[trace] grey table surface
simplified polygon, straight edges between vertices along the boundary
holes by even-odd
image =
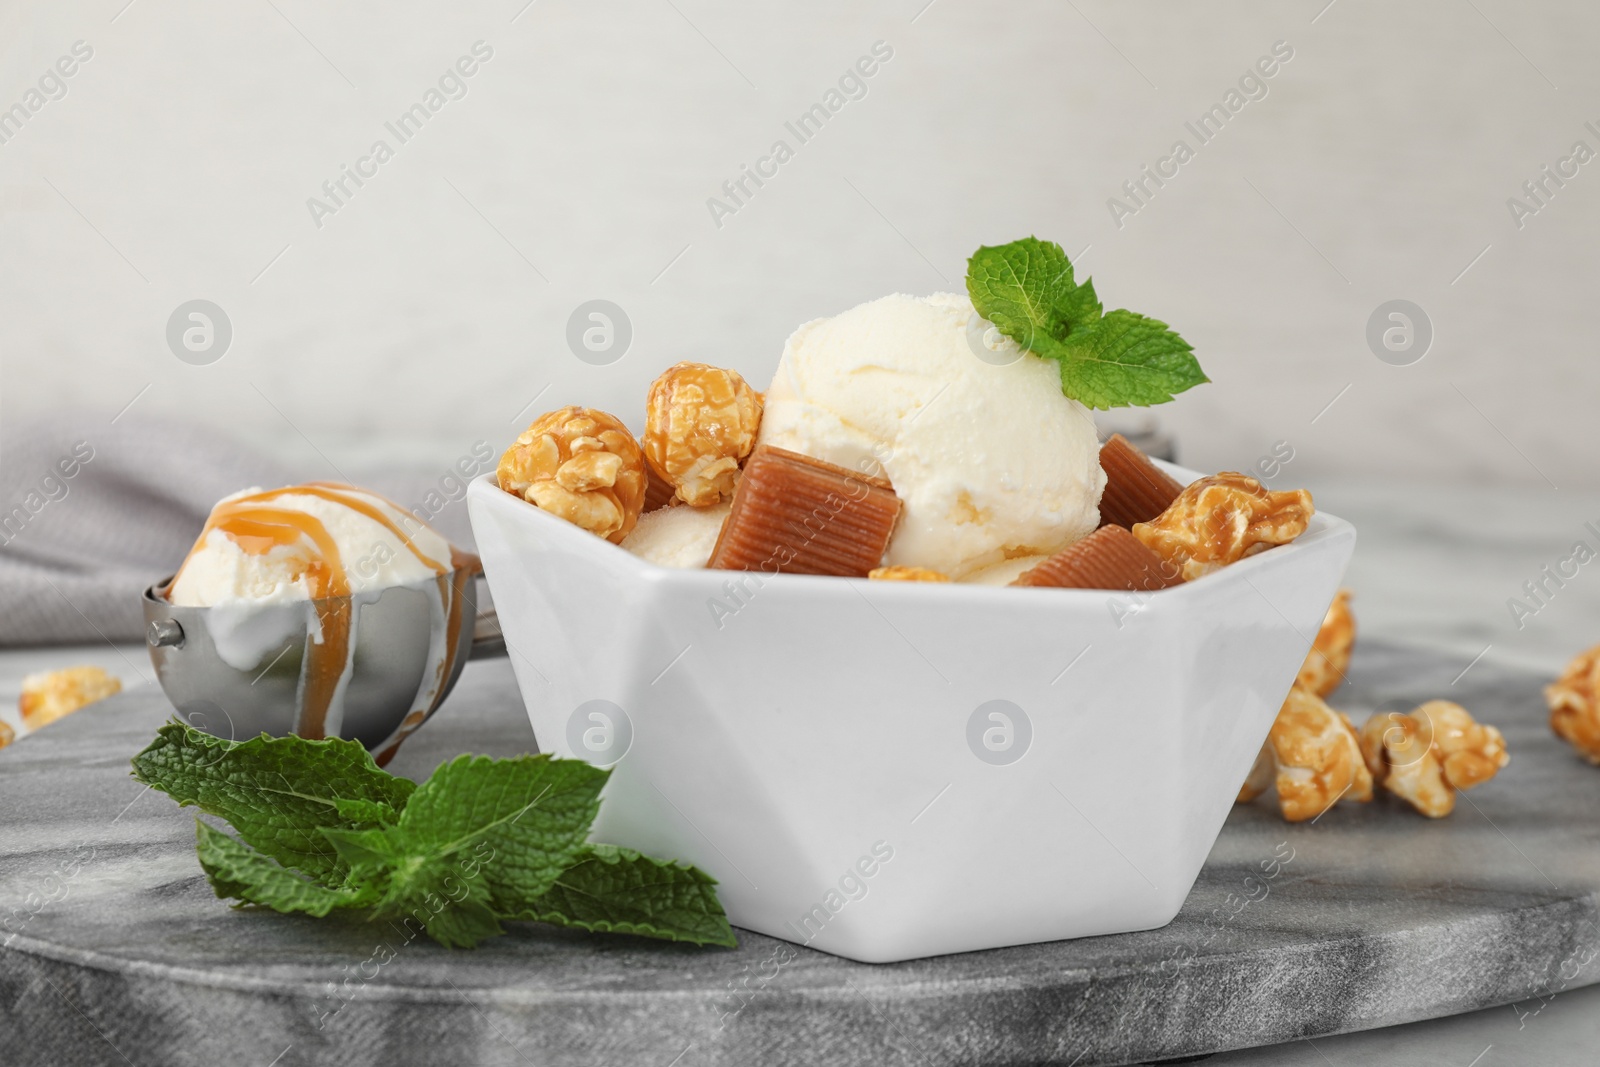
[[[159,691],[145,688],[90,707],[0,754],[7,821],[0,828],[0,899],[12,903],[0,960],[0,1048],[9,1064],[417,1063],[680,1064],[1082,1064],[1138,1062],[1337,1034],[1504,1004],[1506,1028],[1539,1020],[1546,1003],[1596,979],[1600,949],[1600,776],[1547,732],[1536,675],[1483,662],[1453,685],[1454,657],[1368,642],[1340,704],[1359,712],[1448,691],[1503,727],[1516,762],[1447,821],[1428,822],[1392,800],[1336,808],[1314,825],[1287,826],[1265,802],[1236,808],[1178,919],[1165,929],[867,967],[801,948],[773,964],[780,943],[745,931],[738,951],[703,950],[526,926],[473,952],[451,952],[382,926],[233,911],[212,896],[193,858],[193,815],[127,778],[126,761],[169,714]],[[534,747],[508,670],[501,664],[477,668],[436,721],[407,743],[392,769],[417,778],[460,750],[506,755]]]
[[[869,968],[806,952],[764,984],[754,975],[777,942],[747,934],[739,953],[708,953],[529,928],[469,957],[414,943],[347,1003],[329,990],[368,958],[370,937],[359,927],[235,913],[210,896],[193,861],[190,816],[124,777],[124,762],[164,714],[157,690],[136,686],[148,669],[138,648],[0,652],[0,695],[8,705],[22,671],[96,660],[136,685],[130,696],[80,713],[0,754],[0,907],[19,907],[81,843],[96,852],[0,952],[0,1058],[13,1063],[413,1062],[550,1063],[1098,1063],[1180,1055],[1175,1050],[1261,1044],[1210,1058],[1212,1064],[1592,1062],[1600,1031],[1594,950],[1600,772],[1579,763],[1544,729],[1537,688],[1572,652],[1600,637],[1600,589],[1575,581],[1522,632],[1504,625],[1504,599],[1566,542],[1588,501],[1462,490],[1352,488],[1318,498],[1359,524],[1363,539],[1352,568],[1364,638],[1353,683],[1335,702],[1356,713],[1381,702],[1449,693],[1508,731],[1514,763],[1447,821],[1431,824],[1390,803],[1342,807],[1312,827],[1286,827],[1263,804],[1237,809],[1181,917],[1164,931]],[[520,751],[532,740],[503,663],[471,665],[460,694],[397,760],[396,770],[417,776],[453,750]],[[1266,898],[1229,917],[1243,879],[1283,843],[1296,850]],[[720,1030],[730,982],[752,981],[761,992]],[[1433,653],[1395,652],[1373,638],[1430,642]],[[1437,516],[1473,513],[1471,529]]]

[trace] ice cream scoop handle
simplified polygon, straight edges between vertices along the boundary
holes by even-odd
[[[473,637],[469,660],[503,657],[507,654],[506,644],[495,609],[489,609],[477,615],[474,624]]]

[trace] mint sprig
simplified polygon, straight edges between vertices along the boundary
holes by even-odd
[[[503,932],[503,921],[539,921],[598,932],[625,933],[704,945],[736,945],[710,876],[697,869],[586,841],[610,771],[542,755],[503,759],[462,756],[442,766],[420,786],[380,770],[360,743],[344,740],[309,741],[296,737],[225,741],[174,721],[133,762],[134,778],[232,824],[238,839],[197,820],[197,854],[218,898],[320,917],[335,911],[360,911],[372,920],[414,921],[442,945],[468,947]]]
[[[1170,401],[1175,394],[1209,381],[1192,354],[1192,347],[1163,322],[1125,310],[1104,311],[1090,279],[1076,283],[1071,263],[1059,245],[1029,237],[1005,245],[981,247],[968,261],[967,288],[976,311],[1004,334],[1038,356],[1057,361],[1064,394],[1090,407],[1146,406]]]

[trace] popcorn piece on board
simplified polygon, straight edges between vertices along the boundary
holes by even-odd
[[[643,447],[650,470],[674,487],[677,498],[693,506],[711,506],[732,495],[740,464],[753,449],[763,410],[761,398],[736,371],[690,362],[679,362],[658,377],[649,389]]]
[[[1297,822],[1315,818],[1342,798],[1365,802],[1372,798],[1372,780],[1353,726],[1345,715],[1328,707],[1318,696],[1293,687],[1280,710],[1264,746],[1238,796],[1238,803],[1248,802],[1263,793],[1269,783],[1276,785],[1281,813],[1287,821]]]
[[[1200,479],[1185,488],[1162,514],[1148,523],[1136,523],[1130,532],[1180,573],[1184,581],[1193,580],[1240,559],[1293,540],[1304,532],[1315,510],[1308,490],[1270,491],[1254,479],[1236,472],[1224,472]]]
[[[1154,591],[1180,583],[1175,570],[1121,526],[1102,526],[1086,537],[1068,546],[1019,576],[1012,584],[1018,586]]]
[[[1339,686],[1347,675],[1355,636],[1355,620],[1348,604],[1352,595],[1349,589],[1341,589],[1330,604],[1311,649],[1294,684],[1325,698]]]
[[[1465,709],[1451,702],[1434,699],[1405,714],[1394,712],[1374,714],[1361,730],[1360,741],[1366,764],[1379,784],[1431,818],[1447,816],[1454,808],[1456,791],[1468,789],[1492,778],[1509,760],[1502,735],[1495,727],[1477,723]]]
[[[873,569],[868,575],[869,579],[887,581],[928,582],[942,583],[951,581],[948,576],[940,572],[926,568],[913,566],[887,566]]]
[[[1152,521],[1170,506],[1184,487],[1119,434],[1113,434],[1100,449],[1099,456],[1101,466],[1106,476],[1106,483],[1100,502],[1100,526],[1115,525],[1130,529],[1136,523]]]
[[[636,440],[617,417],[597,410],[571,406],[540,415],[503,455],[496,470],[499,487],[616,544],[632,530],[642,512],[646,482],[643,455]]]
[[[12,727],[7,723],[0,721],[0,748],[3,748],[10,744],[15,738],[15,733]]]
[[[902,506],[889,482],[780,448],[762,445],[748,459],[731,508],[707,567],[721,569],[864,577],[880,565]]]
[[[1558,680],[1545,688],[1546,701],[1550,709],[1550,726],[1556,734],[1576,748],[1580,755],[1591,763],[1600,764],[1600,645],[1596,645],[1571,660]]]
[[[120,692],[122,688],[121,681],[96,666],[80,666],[55,671],[32,674],[23,679],[19,707],[24,724],[31,729],[37,729],[85,706]]]

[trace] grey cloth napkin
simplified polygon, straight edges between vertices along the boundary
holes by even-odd
[[[16,645],[139,640],[143,629],[140,595],[146,587],[171,575],[181,562],[217,498],[246,487],[286,485],[288,474],[273,461],[208,428],[126,415],[112,424],[105,415],[61,413],[44,420],[7,424],[0,432],[0,627],[0,645]]]

